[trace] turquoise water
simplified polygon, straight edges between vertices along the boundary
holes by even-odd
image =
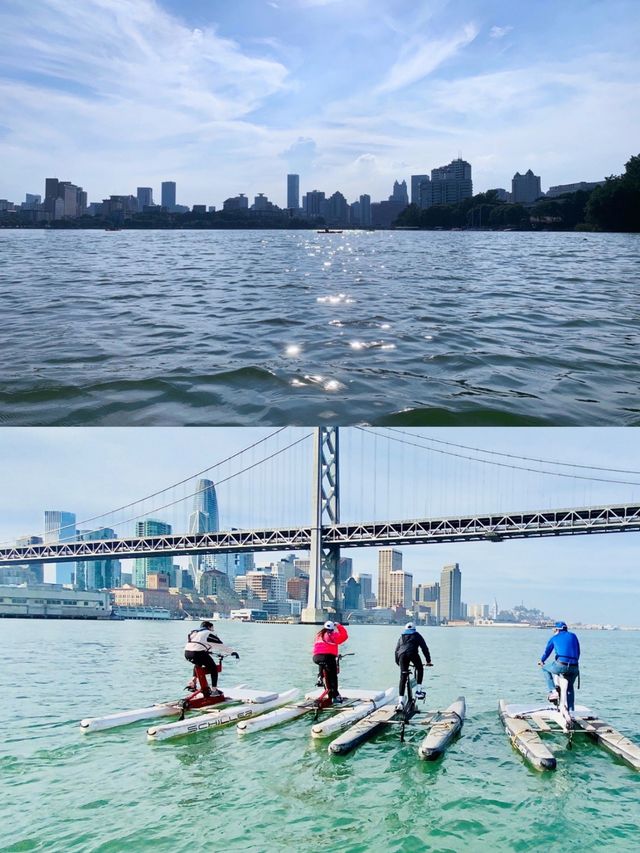
[[[640,421],[637,361],[640,321],[638,293],[640,236],[635,234],[439,232],[347,232],[333,235],[277,231],[119,231],[16,231],[0,230],[0,313],[3,319],[3,345],[0,355],[0,421],[8,425],[282,425],[320,423],[442,425],[638,425]]]
[[[89,623],[1,620],[0,636],[5,664],[0,675],[1,850],[6,851],[193,851],[202,849],[240,851],[403,851],[495,851],[638,850],[640,775],[579,736],[571,753],[557,739],[558,770],[547,775],[529,769],[509,744],[497,717],[497,700],[538,701],[545,689],[536,664],[548,632],[531,629],[425,629],[435,665],[426,675],[427,708],[442,707],[462,692],[467,698],[468,716],[462,736],[439,762],[419,762],[415,743],[400,744],[396,733],[382,736],[344,757],[329,757],[326,742],[311,741],[309,719],[239,739],[233,727],[157,744],[147,743],[144,722],[108,732],[80,735],[79,719],[180,697],[190,669],[181,654],[188,623]],[[221,638],[239,649],[242,659],[225,664],[221,685],[241,683],[270,689],[313,688],[315,677],[309,654],[314,629],[305,626],[220,624]],[[634,740],[640,741],[640,683],[637,677],[640,632],[581,632],[583,649],[582,686],[577,698]],[[395,682],[398,674],[392,656],[399,629],[385,626],[353,626],[341,677],[342,685],[383,688]]]

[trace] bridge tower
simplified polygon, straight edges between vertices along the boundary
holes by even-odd
[[[339,520],[339,436],[337,427],[317,427],[314,438],[313,515],[312,519],[308,606],[302,610],[301,619],[302,623],[321,624],[330,616],[340,618],[341,605],[339,583],[339,567],[340,551],[339,546],[325,545],[322,538],[323,525],[337,524]]]

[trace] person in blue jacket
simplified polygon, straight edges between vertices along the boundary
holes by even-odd
[[[568,710],[572,711],[574,707],[574,684],[579,675],[580,644],[576,635],[568,630],[567,623],[559,621],[555,623],[554,634],[549,640],[539,662],[544,674],[549,692],[548,697],[549,702],[557,703],[560,698],[553,679],[554,674],[563,675],[568,681],[567,698]],[[554,658],[545,663],[554,653]]]

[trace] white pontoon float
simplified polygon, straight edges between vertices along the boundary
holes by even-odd
[[[535,706],[519,704],[508,704],[503,700],[499,701],[499,714],[511,743],[531,765],[540,770],[555,770],[557,764],[555,755],[542,740],[541,734],[559,730],[567,736],[569,748],[573,736],[578,733],[584,733],[601,746],[621,759],[634,769],[640,770],[640,747],[598,718],[594,712],[585,706],[577,706],[572,714],[572,721],[568,723],[555,705],[549,704]]]
[[[276,692],[250,689],[244,685],[224,689],[224,694],[209,698],[197,691],[185,699],[155,704],[147,707],[126,711],[118,712],[101,717],[84,718],[79,724],[83,734],[131,724],[144,720],[152,720],[170,716],[184,718],[186,713],[211,711],[218,706],[226,707],[230,705],[252,706],[258,714],[258,708],[276,700],[283,695]],[[291,701],[293,690],[289,692],[287,701]],[[276,707],[271,703],[270,708]]]
[[[306,694],[303,701],[293,703],[263,715],[258,718],[239,722],[237,727],[238,734],[243,735],[275,726],[315,712],[328,711],[338,712],[334,720],[342,720],[342,725],[349,725],[358,716],[350,716],[354,714],[364,714],[379,707],[385,701],[391,701],[394,693],[393,689],[386,691],[341,688],[340,692],[344,701],[341,705],[333,706],[319,705],[319,701],[325,693],[324,688],[319,688]],[[350,719],[346,720],[344,713],[349,712]],[[321,732],[315,735],[321,737],[325,735]],[[338,730],[332,727],[331,731]]]
[[[453,740],[460,732],[465,719],[466,709],[464,697],[459,697],[443,711],[415,712],[408,721],[403,710],[397,709],[395,705],[388,705],[367,715],[329,744],[328,751],[334,754],[345,754],[390,725],[399,725],[406,726],[426,733],[418,746],[418,757],[427,760],[433,760],[441,756]]]

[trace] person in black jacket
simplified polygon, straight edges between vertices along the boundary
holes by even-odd
[[[414,623],[408,622],[405,627],[398,641],[395,651],[395,660],[401,669],[399,688],[399,696],[398,707],[402,708],[404,704],[404,695],[409,675],[409,664],[413,663],[415,667],[417,687],[415,694],[416,698],[425,699],[425,691],[421,688],[424,670],[419,651],[423,652],[428,667],[432,665],[429,649],[423,637],[416,629]]]

